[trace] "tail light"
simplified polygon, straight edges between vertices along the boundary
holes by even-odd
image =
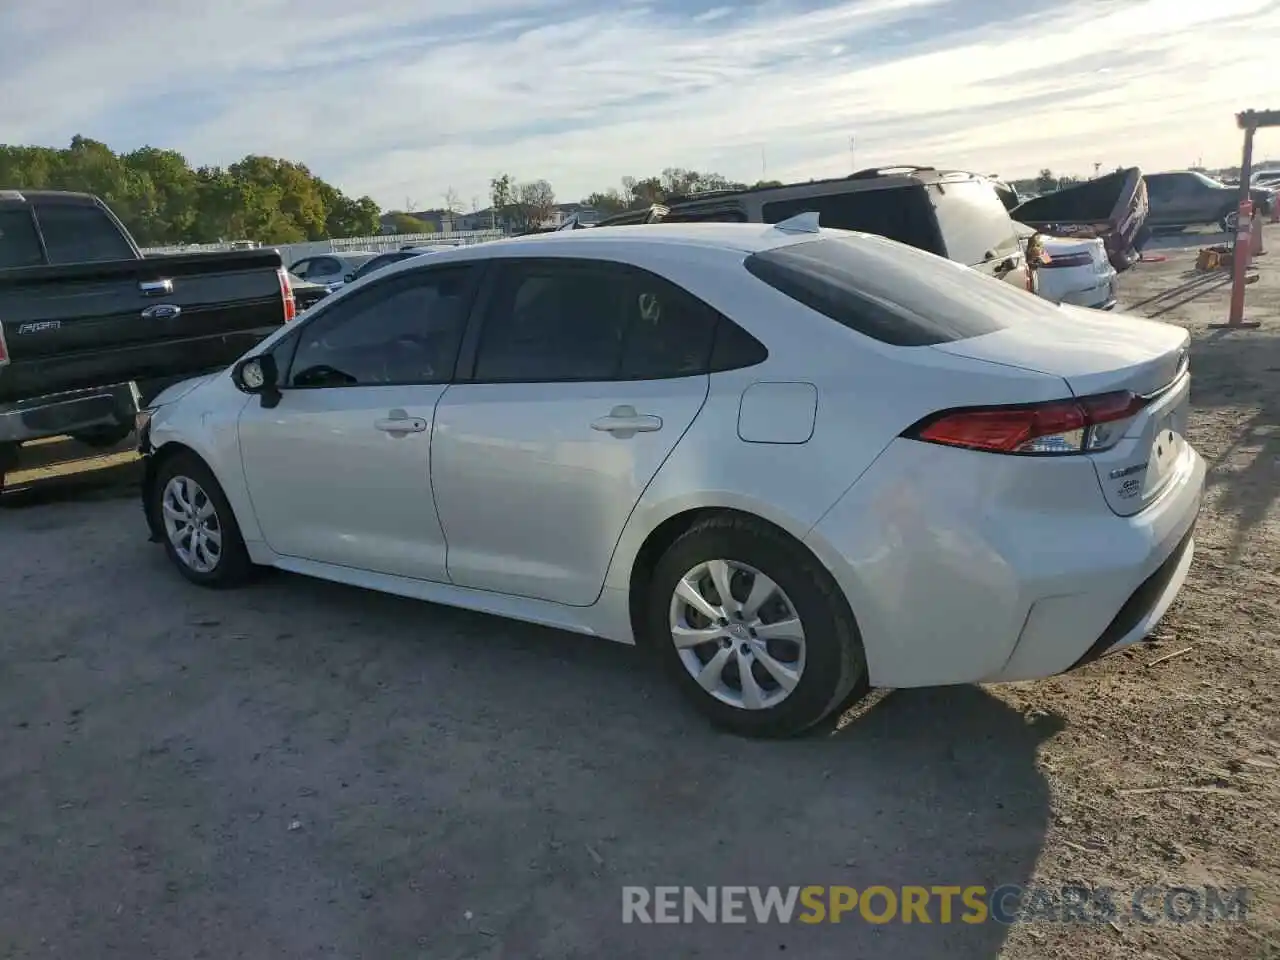
[[[4,331],[3,323],[0,323],[0,367],[6,366],[9,362],[9,356]]]
[[[284,311],[284,322],[288,323],[295,319],[297,312],[296,301],[290,285],[287,271],[283,267],[278,270],[278,276]]]
[[[946,411],[927,417],[904,433],[905,437],[943,445],[996,453],[1028,455],[1057,455],[1096,452],[1113,447],[1124,434],[1129,422],[1147,403],[1147,399],[1126,390],[1081,398],[1015,406],[966,408]]]
[[[1046,256],[1042,264],[1043,268],[1059,268],[1089,266],[1093,266],[1093,260],[1091,255],[1086,251],[1080,252]]]

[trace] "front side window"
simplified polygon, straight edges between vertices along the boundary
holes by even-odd
[[[503,264],[485,323],[474,376],[477,381],[503,382],[594,381],[652,379],[697,375],[707,371],[719,313],[677,286],[649,272],[613,263],[579,260],[529,260]]]
[[[301,330],[286,384],[293,388],[339,387],[400,384],[434,384],[451,380],[470,304],[473,266],[458,266],[391,277],[331,306]]]
[[[35,210],[51,265],[125,260],[134,259],[134,252],[122,236],[118,227],[104,211],[95,205],[49,204],[36,204]]]

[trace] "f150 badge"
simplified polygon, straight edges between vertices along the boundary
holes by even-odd
[[[60,329],[62,322],[57,320],[50,321],[41,321],[24,323],[18,326],[17,331],[18,335],[32,334]]]

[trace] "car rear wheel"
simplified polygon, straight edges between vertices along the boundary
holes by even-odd
[[[861,641],[851,610],[830,575],[804,547],[780,529],[752,518],[723,516],[699,522],[676,541],[660,559],[651,582],[647,626],[658,645],[666,668],[693,704],[718,727],[748,737],[781,737],[797,735],[818,722],[856,692],[865,692],[867,674]]]
[[[183,576],[197,585],[212,587],[231,587],[243,582],[252,574],[253,568],[232,510],[220,486],[207,466],[193,454],[181,453],[167,458],[158,469],[150,490],[148,505],[163,535],[163,542],[168,555]]]

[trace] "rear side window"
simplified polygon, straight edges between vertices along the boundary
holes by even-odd
[[[608,262],[558,259],[515,261],[504,264],[486,320],[474,376],[480,381],[511,382],[645,380],[706,374],[720,314],[681,288],[649,272]]]
[[[837,239],[833,237],[785,245],[748,256],[744,265],[754,276],[802,304],[863,335],[895,346],[924,346],[975,337],[1002,329],[1016,318],[1054,307],[1006,284],[998,282],[946,260],[866,238]]]
[[[849,191],[805,198],[773,201],[763,204],[762,215],[765,223],[778,223],[804,212],[818,212],[821,227],[850,230],[878,235],[935,254],[946,255],[932,207],[924,187],[912,187]]]
[[[51,264],[66,264],[126,260],[134,259],[135,255],[115,224],[105,212],[96,206],[61,204],[36,204],[35,211]]]
[[[0,210],[0,269],[35,266],[43,264],[43,256],[30,214],[25,207],[8,210]]]
[[[972,266],[991,260],[1004,258],[1020,251],[1020,244],[1009,214],[992,185],[982,181],[964,181],[937,185],[931,188],[938,222],[948,258]]]

